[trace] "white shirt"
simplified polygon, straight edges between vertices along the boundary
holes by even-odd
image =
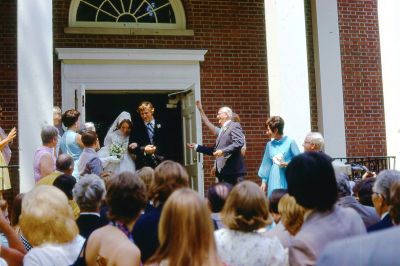
[[[243,266],[263,266],[267,265],[274,266],[278,266],[285,265],[286,257],[285,251],[280,242],[276,237],[270,238],[256,232],[243,232],[223,228],[214,232],[218,253],[222,261],[228,265]]]
[[[37,266],[41,265],[46,266],[66,266],[70,265],[75,262],[79,255],[85,240],[82,236],[78,235],[75,239],[68,243],[62,244],[43,244],[40,246],[32,248],[25,256],[23,262],[23,266]]]

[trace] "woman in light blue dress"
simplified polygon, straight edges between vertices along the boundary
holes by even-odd
[[[66,153],[73,157],[74,163],[74,167],[73,176],[78,179],[79,177],[78,164],[79,158],[82,152],[83,148],[83,144],[81,140],[81,135],[76,132],[79,128],[79,120],[80,112],[76,110],[72,109],[66,111],[62,116],[62,121],[65,127],[67,127],[67,132],[66,130],[61,138],[60,147],[61,153]]]
[[[287,188],[286,176],[285,175],[286,167],[292,158],[300,153],[297,145],[293,139],[283,135],[284,121],[280,116],[273,116],[267,120],[266,124],[267,128],[267,134],[272,140],[267,143],[261,165],[258,172],[258,176],[262,179],[261,187],[263,191],[268,191],[268,197],[274,189]]]

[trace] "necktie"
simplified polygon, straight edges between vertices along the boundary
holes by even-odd
[[[151,144],[153,144],[154,128],[151,122],[147,123],[147,129],[149,137]]]

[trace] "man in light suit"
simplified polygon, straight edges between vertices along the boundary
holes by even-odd
[[[242,157],[241,149],[245,143],[243,131],[239,123],[232,121],[232,110],[228,107],[223,107],[219,109],[217,117],[221,129],[217,137],[215,147],[208,147],[192,143],[188,144],[188,147],[194,149],[198,152],[215,156],[216,176],[220,182],[227,182],[234,185],[239,181],[243,180],[246,173],[246,169],[243,156]]]
[[[361,236],[349,238],[333,242],[327,245],[318,260],[317,265],[323,266],[327,266],[350,265],[355,266],[398,265],[399,263],[400,227],[392,228]]]

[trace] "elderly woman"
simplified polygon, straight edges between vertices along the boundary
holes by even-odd
[[[42,185],[36,187],[25,195],[22,202],[22,211],[20,217],[20,227],[23,234],[33,247],[24,258],[24,265],[70,265],[75,261],[79,254],[85,240],[80,236],[74,218],[73,214],[65,194],[56,187],[46,185]]]
[[[258,172],[258,176],[262,179],[261,187],[263,191],[268,191],[268,196],[270,196],[273,190],[281,188],[287,188],[287,184],[285,176],[286,167],[292,158],[300,153],[297,145],[293,139],[283,135],[284,121],[282,117],[278,116],[273,116],[266,121],[267,132],[267,136],[272,139],[272,140],[267,143],[261,165]]]
[[[103,199],[105,195],[105,186],[104,182],[99,176],[93,175],[86,175],[79,180],[76,184],[73,190],[73,196],[80,209],[80,214],[76,222],[78,226],[80,233],[83,237],[87,239],[93,231],[103,226],[107,225],[108,221],[100,217],[100,206]]]
[[[37,149],[34,156],[34,165],[33,163],[34,170],[34,174],[35,182],[37,182],[42,178],[54,172],[56,168],[56,159],[54,150],[58,142],[58,131],[56,127],[48,125],[43,127],[41,131],[42,146]]]
[[[243,181],[235,186],[229,195],[221,214],[222,220],[226,227],[215,232],[215,237],[219,256],[223,262],[229,265],[241,266],[248,265],[256,266],[267,265],[284,265],[285,259],[285,255],[283,247],[277,238],[269,238],[256,231],[272,223],[271,222],[268,207],[267,199],[264,193],[255,183],[248,181]]]
[[[332,166],[330,157],[320,152],[305,152],[292,159],[287,168],[286,174],[288,186],[288,191],[289,195],[293,196],[298,204],[305,208],[304,222],[300,230],[296,235],[289,249],[289,261],[290,265],[315,265],[318,257],[325,246],[331,241],[365,233],[365,227],[360,217],[353,209],[340,207],[335,205],[338,195],[335,174]]]
[[[393,226],[392,220],[389,214],[389,208],[391,199],[390,194],[391,186],[396,182],[400,181],[400,172],[396,170],[382,170],[378,175],[374,184],[373,188],[372,201],[376,211],[381,218],[379,222],[367,228],[367,231],[370,232],[388,228]]]
[[[178,163],[168,160],[163,162],[155,168],[154,179],[149,196],[152,201],[155,208],[144,214],[139,218],[133,229],[133,238],[135,243],[139,248],[141,252],[143,262],[144,262],[153,255],[159,246],[158,235],[158,225],[163,207],[168,198],[176,189],[188,187],[188,175],[185,169]]]
[[[60,144],[60,148],[62,153],[66,153],[72,156],[74,160],[74,170],[73,175],[75,178],[79,178],[78,161],[80,156],[82,152],[84,146],[81,139],[81,135],[77,133],[80,125],[79,120],[80,112],[74,109],[70,109],[65,112],[62,116],[62,121],[65,127],[67,127],[67,131],[65,131],[61,139]]]
[[[169,198],[166,203],[162,213],[159,227],[160,229],[159,234],[160,246],[155,255],[149,260],[147,265],[183,266],[190,265],[206,266],[211,265],[216,266],[223,265],[218,256],[213,233],[213,226],[211,220],[209,219],[210,215],[206,201],[195,191],[186,188],[175,191]]]
[[[133,242],[131,232],[134,225],[141,212],[146,205],[147,200],[145,186],[142,180],[136,175],[130,172],[123,172],[109,180],[106,198],[106,202],[109,207],[109,217],[112,222],[108,225],[98,229],[91,234],[87,243],[85,260],[88,265],[131,265],[140,266],[140,252]]]

